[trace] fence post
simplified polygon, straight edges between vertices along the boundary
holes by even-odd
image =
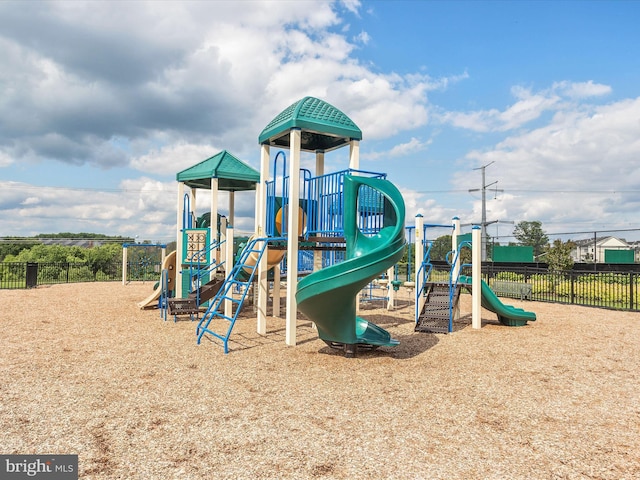
[[[633,272],[629,272],[629,308],[630,310],[634,310],[634,283],[635,281]]]
[[[570,285],[571,285],[570,292],[570,304],[574,304],[575,300],[575,276],[573,271],[569,271],[571,280]]]

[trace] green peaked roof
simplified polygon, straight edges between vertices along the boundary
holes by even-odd
[[[232,191],[255,190],[257,184],[260,180],[260,175],[258,171],[249,166],[227,151],[223,150],[217,154],[197,164],[178,173],[177,178],[177,182],[183,182],[188,186],[192,188],[211,188],[211,178],[218,178],[218,189],[223,190]]]
[[[326,151],[335,149],[348,144],[350,140],[362,140],[362,132],[351,119],[338,109],[328,103],[316,98],[307,96],[293,104],[276,116],[264,129],[259,136],[259,143],[288,148],[290,144],[289,135],[291,129],[297,128],[302,130],[302,150],[309,151]]]

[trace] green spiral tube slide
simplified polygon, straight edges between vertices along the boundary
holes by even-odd
[[[346,245],[346,261],[315,272],[300,280],[297,289],[296,298],[299,310],[316,324],[320,338],[329,344],[335,343],[345,345],[345,351],[355,352],[356,345],[379,346],[393,346],[399,344],[386,330],[362,318],[356,316],[356,298],[361,289],[400,260],[406,245],[404,230],[405,212],[404,202],[401,194],[391,182],[381,179],[350,176],[344,176],[344,230]],[[365,235],[358,227],[358,193],[361,186],[367,186],[381,193],[384,198],[384,214],[382,227],[378,233],[372,236]]]

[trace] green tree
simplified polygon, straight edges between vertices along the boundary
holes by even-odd
[[[447,253],[451,251],[452,239],[451,235],[445,235],[437,238],[433,242],[430,253],[431,259],[437,261],[442,261],[446,260]]]
[[[574,262],[571,256],[571,252],[575,247],[575,243],[571,241],[563,242],[557,238],[552,245],[545,246],[545,259],[550,271],[555,272],[560,272],[570,270],[572,269]]]
[[[513,235],[518,241],[520,245],[528,246],[532,246],[534,250],[534,257],[538,257],[542,253],[549,242],[549,238],[543,230],[541,221],[520,221],[514,228]]]
[[[97,247],[86,249],[85,256],[90,268],[94,275],[100,271],[107,272],[112,265],[118,260],[122,258],[122,246],[115,243],[111,243]]]
[[[3,262],[7,256],[15,256],[19,254],[22,250],[29,249],[38,243],[34,241],[21,241],[23,240],[13,242],[9,239],[4,240],[7,243],[0,243],[0,262]]]
[[[85,253],[86,249],[79,247],[71,246],[38,244],[28,249],[21,250],[17,255],[8,255],[4,260],[8,262],[38,262],[61,263],[86,263]]]

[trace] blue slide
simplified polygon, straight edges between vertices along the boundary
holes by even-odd
[[[301,279],[297,288],[296,298],[299,310],[315,323],[318,329],[319,337],[331,346],[344,348],[346,356],[354,356],[358,345],[370,347],[385,346],[393,346],[400,344],[386,330],[366,320],[356,316],[356,298],[361,289],[400,260],[406,245],[404,230],[405,208],[402,196],[395,186],[387,180],[346,175],[344,179],[344,232],[346,244],[346,260],[313,273]],[[368,236],[362,233],[358,227],[358,193],[361,186],[369,187],[381,193],[384,197],[383,227],[376,235]]]
[[[497,296],[484,280],[481,280],[481,303],[482,307],[497,314],[499,322],[507,326],[522,326],[526,325],[528,321],[536,321],[536,314],[510,305],[505,305]],[[471,286],[473,280],[468,276],[461,276],[458,283]]]

